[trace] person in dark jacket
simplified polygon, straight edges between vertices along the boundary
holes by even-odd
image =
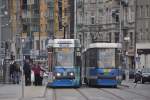
[[[17,84],[15,83],[19,84],[20,76],[20,71],[21,73],[20,67],[15,61],[14,64],[14,68],[15,66],[14,73],[14,83]]]
[[[24,72],[25,76],[25,84],[26,86],[31,85],[31,68],[30,64],[29,59],[26,59],[23,67]]]
[[[14,82],[14,74],[15,68],[14,63],[13,61],[10,65],[10,78],[11,82],[15,83]]]
[[[135,74],[135,78],[134,83],[137,83],[141,81],[142,73],[139,69]]]

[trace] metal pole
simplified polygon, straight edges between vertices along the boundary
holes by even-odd
[[[1,31],[2,24],[1,26],[2,22],[1,19],[2,15],[1,8],[2,4],[1,6],[2,2],[2,0],[0,0],[0,52],[1,50],[1,45],[2,41],[1,43],[2,38],[1,40],[2,34],[2,29]],[[0,58],[1,60],[1,56]]]
[[[135,0],[135,23],[134,21],[135,25],[134,40],[134,59],[135,61],[136,57],[136,38],[137,30],[136,32],[137,26],[137,0]],[[134,66],[136,69],[136,62],[134,61]],[[138,65],[138,67],[139,67],[139,66]]]
[[[41,24],[40,26],[40,20],[39,21],[39,56],[40,58],[40,53],[41,43],[40,45],[41,41],[40,43],[41,39],[41,26],[40,28]],[[41,2],[41,1],[42,0],[38,1]],[[40,17],[38,18],[40,19]],[[40,7],[40,4],[39,5]]]
[[[123,58],[123,48],[122,35],[122,23],[121,25],[122,21],[122,15],[121,11],[122,13],[121,9],[122,11],[121,6],[121,0],[120,3],[120,16],[119,14],[120,18],[119,16],[120,20],[120,24],[119,22],[120,26],[119,29],[120,27],[119,32],[120,30],[119,39],[120,37],[119,42],[120,43],[122,44],[122,48],[121,51],[122,55],[121,55]],[[120,60],[120,63],[123,67],[123,62],[122,64]]]
[[[21,98],[24,98],[24,76],[23,63],[24,59],[23,61],[23,50],[22,52],[23,48],[23,42],[21,38],[20,37],[21,41],[21,47],[20,56],[22,57],[20,57],[22,61],[21,63],[21,67],[22,77],[22,82],[21,87],[22,93]]]
[[[31,13],[32,15],[31,8],[31,0],[30,1],[29,7],[30,11],[30,19],[29,17],[30,21],[29,19],[30,23],[30,29],[29,27],[30,31],[29,29],[30,33],[30,37],[29,35],[30,39],[30,49],[29,50],[33,49],[32,48],[32,41],[31,37],[32,39],[31,27],[31,16],[32,18]]]
[[[77,18],[77,14],[76,16],[77,12],[76,5],[76,0],[74,0],[74,38],[77,38],[77,32],[76,28]]]

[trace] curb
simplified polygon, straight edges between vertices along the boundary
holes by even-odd
[[[119,85],[125,87],[129,88],[130,86],[125,84],[121,84]]]
[[[45,86],[44,93],[42,97],[46,97],[47,87],[48,86]]]

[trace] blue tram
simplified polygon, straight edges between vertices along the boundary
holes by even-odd
[[[81,66],[81,57],[80,48],[81,46],[79,40],[75,39],[54,39],[52,43],[48,46],[48,54],[49,58],[48,60],[51,74],[50,75],[51,77],[49,79],[48,86],[53,87],[80,87],[81,79],[81,72],[80,74]]]
[[[121,47],[121,44],[117,43],[91,43],[88,48],[85,49],[82,56],[84,61],[83,60],[84,72],[84,79],[86,83],[90,86],[112,86],[117,87],[118,84],[121,83],[121,71],[119,67],[120,65],[120,54],[118,52]]]

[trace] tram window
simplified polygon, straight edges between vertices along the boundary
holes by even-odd
[[[98,58],[97,60],[98,64],[99,67],[108,68],[116,67],[115,66],[115,49],[99,49]]]
[[[97,50],[95,49],[90,49],[89,51],[88,49],[87,55],[87,59],[86,63],[87,67],[97,67]]]
[[[71,66],[69,67],[73,66],[74,57],[73,59],[74,55],[73,50],[73,48],[57,48],[55,54],[56,59],[55,57],[56,62],[55,60],[55,62],[57,66],[62,66],[67,67]]]

